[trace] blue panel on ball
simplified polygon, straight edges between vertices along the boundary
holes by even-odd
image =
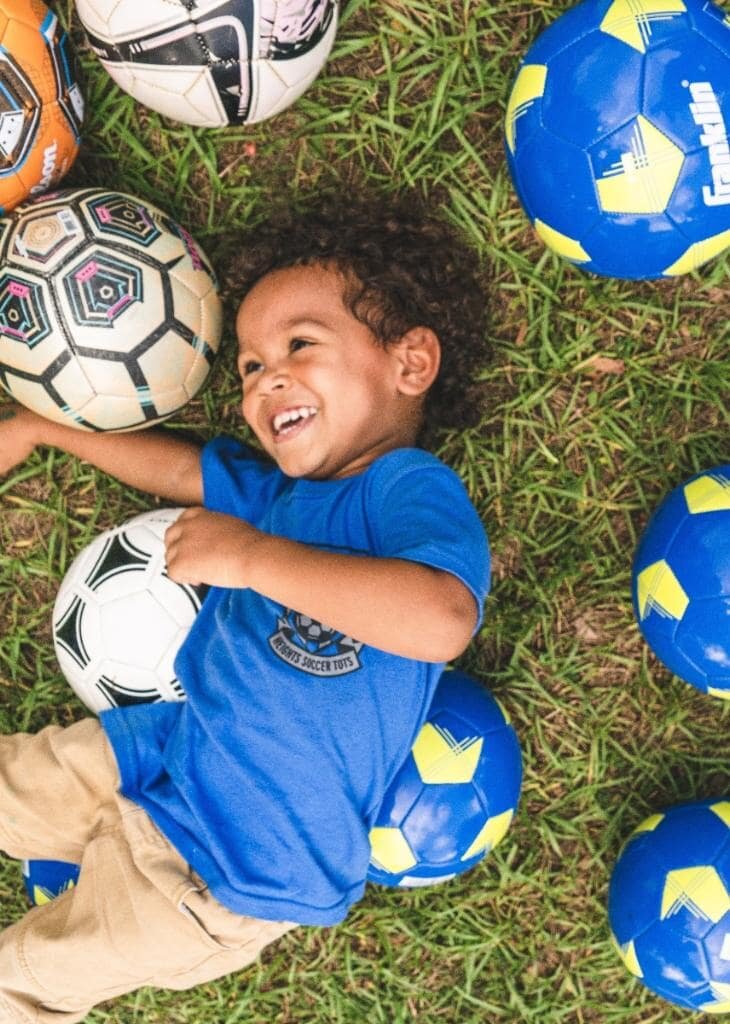
[[[655,215],[616,214],[603,216],[586,238],[584,244],[592,259],[586,268],[608,276],[629,279],[648,279],[661,277],[666,269],[685,252],[687,243],[666,215]]]
[[[397,785],[391,784],[385,793],[374,824],[380,827],[398,827],[416,802],[423,787],[423,783],[417,769],[413,756],[410,752],[397,774]]]
[[[521,752],[516,735],[511,726],[506,726],[499,731],[486,734],[478,768],[473,781],[475,787],[480,791],[485,806],[490,816],[500,814],[517,806],[521,787],[522,773]]]
[[[608,890],[608,913],[611,930],[620,944],[627,943],[650,927],[657,915],[657,909],[661,904],[661,897],[665,867],[661,857],[656,851],[656,845],[651,833],[640,833],[631,838],[621,853],[614,867]]]
[[[718,596],[730,597],[730,509],[688,515],[675,537],[668,553],[668,557],[673,570],[690,599]]]
[[[409,845],[418,859],[420,867],[432,866],[442,872],[462,870],[461,857],[468,849],[486,819],[486,815],[474,787],[470,784],[448,786],[440,785],[425,786],[417,803],[401,827]]]
[[[692,601],[677,628],[675,639],[676,645],[685,658],[699,669],[702,675],[702,690],[708,687],[730,691],[730,597]],[[688,680],[698,685],[695,680]]]
[[[502,728],[505,721],[504,715],[498,703],[488,689],[460,670],[450,670],[442,674],[429,711],[428,720],[432,722],[442,711],[456,718],[462,723],[461,727],[473,732],[475,728],[479,734],[483,735],[492,730]]]
[[[587,148],[635,116],[640,107],[643,55],[603,33],[596,32],[576,42],[550,62],[542,105],[542,119],[547,129],[581,148]]]
[[[607,7],[610,0],[601,0],[600,4],[592,0],[585,1],[569,9],[553,22],[538,35],[524,58],[524,63],[544,63],[552,60],[556,55],[582,37],[596,30],[602,17],[602,8]]]
[[[726,231],[730,230],[730,157],[727,166],[727,186],[724,182],[725,173],[717,163],[711,164],[707,148],[686,156],[678,183],[667,210],[667,214],[677,226],[689,244],[700,242]],[[727,202],[715,204],[717,200],[727,197]]]
[[[635,942],[636,954],[644,970],[643,983],[671,1002],[688,1009],[694,1009],[704,1000],[712,999],[707,980],[708,969],[702,942],[679,934],[669,934],[663,922],[656,922]]]
[[[505,153],[511,178],[519,200],[530,221],[534,220],[535,214],[522,186],[522,180],[516,169],[515,162],[510,152],[509,148],[505,143]]]
[[[651,53],[646,61],[643,113],[678,146],[688,153],[700,144],[704,121],[717,123],[718,116],[727,111],[730,98],[730,58],[696,33],[689,33],[672,45],[668,44]]]
[[[712,929],[705,938],[703,943],[705,952],[713,980],[725,984],[730,984],[730,911],[728,911],[717,924],[713,925]],[[730,869],[725,874],[730,878]]]
[[[727,10],[709,0],[691,0],[689,6],[694,24],[698,32],[715,44],[721,50],[730,56],[730,17]]]
[[[633,571],[635,575],[649,565],[659,560],[666,558],[674,538],[689,514],[682,486],[673,489],[661,502],[651,516],[641,536],[634,560]]]
[[[579,241],[585,237],[598,219],[600,212],[593,183],[588,155],[578,147],[544,131],[540,135],[526,144],[517,154],[515,168],[520,184],[520,191],[525,197],[525,205],[532,215],[545,223],[551,228]]]

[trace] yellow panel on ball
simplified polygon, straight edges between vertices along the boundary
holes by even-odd
[[[466,783],[472,780],[482,749],[483,737],[473,737],[467,742],[458,743],[446,732],[427,722],[422,728],[412,748],[412,754],[420,776],[424,782],[432,784],[443,783]]]
[[[396,874],[406,871],[413,867],[417,862],[413,852],[399,828],[375,827],[369,833],[372,860],[389,872]]]
[[[685,4],[680,0],[613,0],[600,24],[601,31],[623,42],[642,53],[646,52],[646,44],[651,36],[652,20],[665,20],[686,10]]]

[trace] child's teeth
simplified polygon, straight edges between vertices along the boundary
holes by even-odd
[[[284,412],[277,415],[274,419],[274,428],[275,432],[279,432],[286,424],[293,422],[299,419],[305,419],[315,414],[317,409],[311,407],[301,407],[301,408]]]

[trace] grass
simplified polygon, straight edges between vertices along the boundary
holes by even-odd
[[[481,371],[488,408],[479,430],[444,436],[441,455],[460,472],[489,531],[494,554],[493,588],[483,628],[460,663],[494,688],[516,724],[524,754],[525,784],[517,820],[500,846],[479,868],[442,888],[400,893],[372,887],[339,928],[297,930],[265,952],[260,964],[242,974],[186,993],[139,992],[92,1012],[90,1022],[178,1024],[204,1019],[212,1024],[336,1024],[488,1021],[587,1024],[670,1024],[688,1019],[632,981],[610,945],[605,910],[608,877],[623,840],[647,813],[678,800],[730,794],[730,771],[723,740],[730,724],[730,706],[703,696],[669,675],[647,651],[634,624],[630,604],[630,563],[637,537],[660,496],[692,472],[728,461],[728,257],[720,258],[690,277],[659,283],[622,282],[585,275],[551,255],[534,237],[511,189],[502,153],[501,124],[511,78],[531,39],[567,4],[514,0],[347,0],[332,60],[305,98],[277,118],[258,127],[204,131],[165,122],[112,87],[75,30],[88,106],[85,144],[67,183],[111,186],[148,198],[176,215],[216,258],[222,277],[240,225],[263,217],[276,196],[335,183],[417,188],[468,234],[493,269],[490,296],[495,356]],[[83,714],[54,662],[49,625],[54,594],[71,559],[99,530],[149,507],[150,499],[59,453],[40,451],[0,485],[0,730],[36,729],[49,721],[69,722]],[[238,427],[230,322],[220,364],[207,390],[191,404],[172,428],[195,428],[205,436]],[[1,918],[8,923],[23,911],[19,866],[6,861],[0,873]],[[70,20],[70,0],[55,5]]]

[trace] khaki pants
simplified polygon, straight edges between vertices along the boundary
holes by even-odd
[[[78,885],[48,904],[33,909],[0,935],[0,1024],[68,1024],[82,1020],[95,1004],[145,985],[183,990],[237,970],[254,960],[263,947],[294,926],[290,922],[264,921],[233,914],[212,898],[204,883],[175,851],[144,812],[117,792],[119,777],[114,754],[97,719],[86,719],[65,729],[51,725],[36,735],[0,736],[0,847],[15,858],[58,859],[82,864]]]

